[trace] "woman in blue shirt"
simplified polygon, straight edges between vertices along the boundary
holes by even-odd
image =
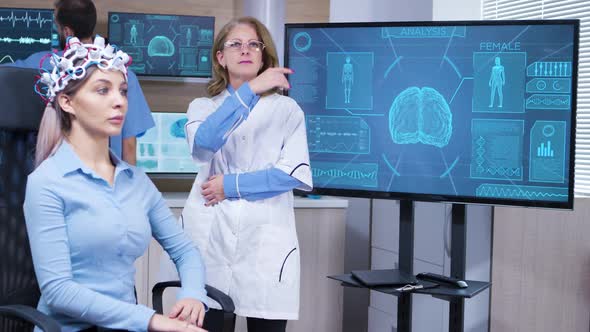
[[[44,73],[39,81],[48,87],[37,90],[49,100],[39,131],[34,172],[28,177],[24,211],[35,269],[41,293],[38,309],[56,319],[62,326],[62,331],[78,331],[98,326],[111,329],[139,331],[200,331],[205,312],[204,268],[199,252],[177,224],[162,196],[144,173],[120,160],[108,147],[109,136],[120,134],[127,109],[127,97],[126,66],[129,62],[129,55],[104,45],[104,39],[97,37],[93,44],[83,44],[76,38],[71,38],[63,56],[52,55],[53,71]],[[148,247],[151,236],[155,237],[173,259],[183,282],[178,302],[168,317],[156,314],[152,309],[135,303],[134,288],[134,261],[143,254]]]

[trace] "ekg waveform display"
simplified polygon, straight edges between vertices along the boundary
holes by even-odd
[[[287,24],[285,64],[295,72],[288,76],[292,88],[288,92],[304,110],[314,186],[331,194],[363,194],[368,197],[419,198],[429,200],[558,207],[570,207],[573,191],[573,124],[575,120],[575,88],[577,84],[577,61],[578,21],[459,22]]]
[[[53,22],[53,10],[47,9],[0,8],[0,64],[11,63],[17,60],[26,58],[32,54],[37,52],[53,50],[59,48],[59,41],[56,29]]]

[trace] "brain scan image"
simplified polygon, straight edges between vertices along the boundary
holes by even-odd
[[[164,36],[156,36],[149,42],[148,47],[148,55],[151,57],[170,57],[174,55],[175,49],[174,45],[170,39]]]
[[[393,142],[399,144],[412,144],[419,143],[431,145],[438,147],[443,147],[448,144],[452,133],[452,114],[448,105],[443,96],[433,88],[425,87],[421,89],[416,87],[412,87],[405,90],[395,98],[389,113],[389,127]]]
[[[184,129],[185,124],[189,121],[187,118],[183,118],[173,122],[170,126],[169,131],[170,129],[170,136],[185,139],[186,137]]]

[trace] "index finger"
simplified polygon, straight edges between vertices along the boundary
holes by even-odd
[[[291,69],[286,67],[275,67],[274,69],[284,74],[293,74],[294,72],[295,71]]]
[[[178,303],[176,303],[173,307],[168,317],[171,318],[175,318],[179,315],[183,308],[182,304]]]

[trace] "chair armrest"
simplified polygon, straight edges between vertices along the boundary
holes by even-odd
[[[55,320],[41,312],[31,307],[24,305],[4,305],[0,307],[0,315],[16,317],[33,324],[40,328],[46,332],[61,332],[61,327]]]
[[[232,299],[228,295],[213,287],[209,285],[205,285],[206,292],[208,297],[216,301],[221,306],[222,310],[226,313],[232,313],[236,310]]]
[[[169,287],[181,287],[181,281],[168,281],[158,283],[153,287],[152,292],[152,297],[153,307],[156,312],[163,315],[163,305],[162,296],[165,289]],[[209,285],[205,285],[207,296],[217,302],[225,313],[233,313],[235,309],[234,303],[230,297],[224,293],[217,289]]]

